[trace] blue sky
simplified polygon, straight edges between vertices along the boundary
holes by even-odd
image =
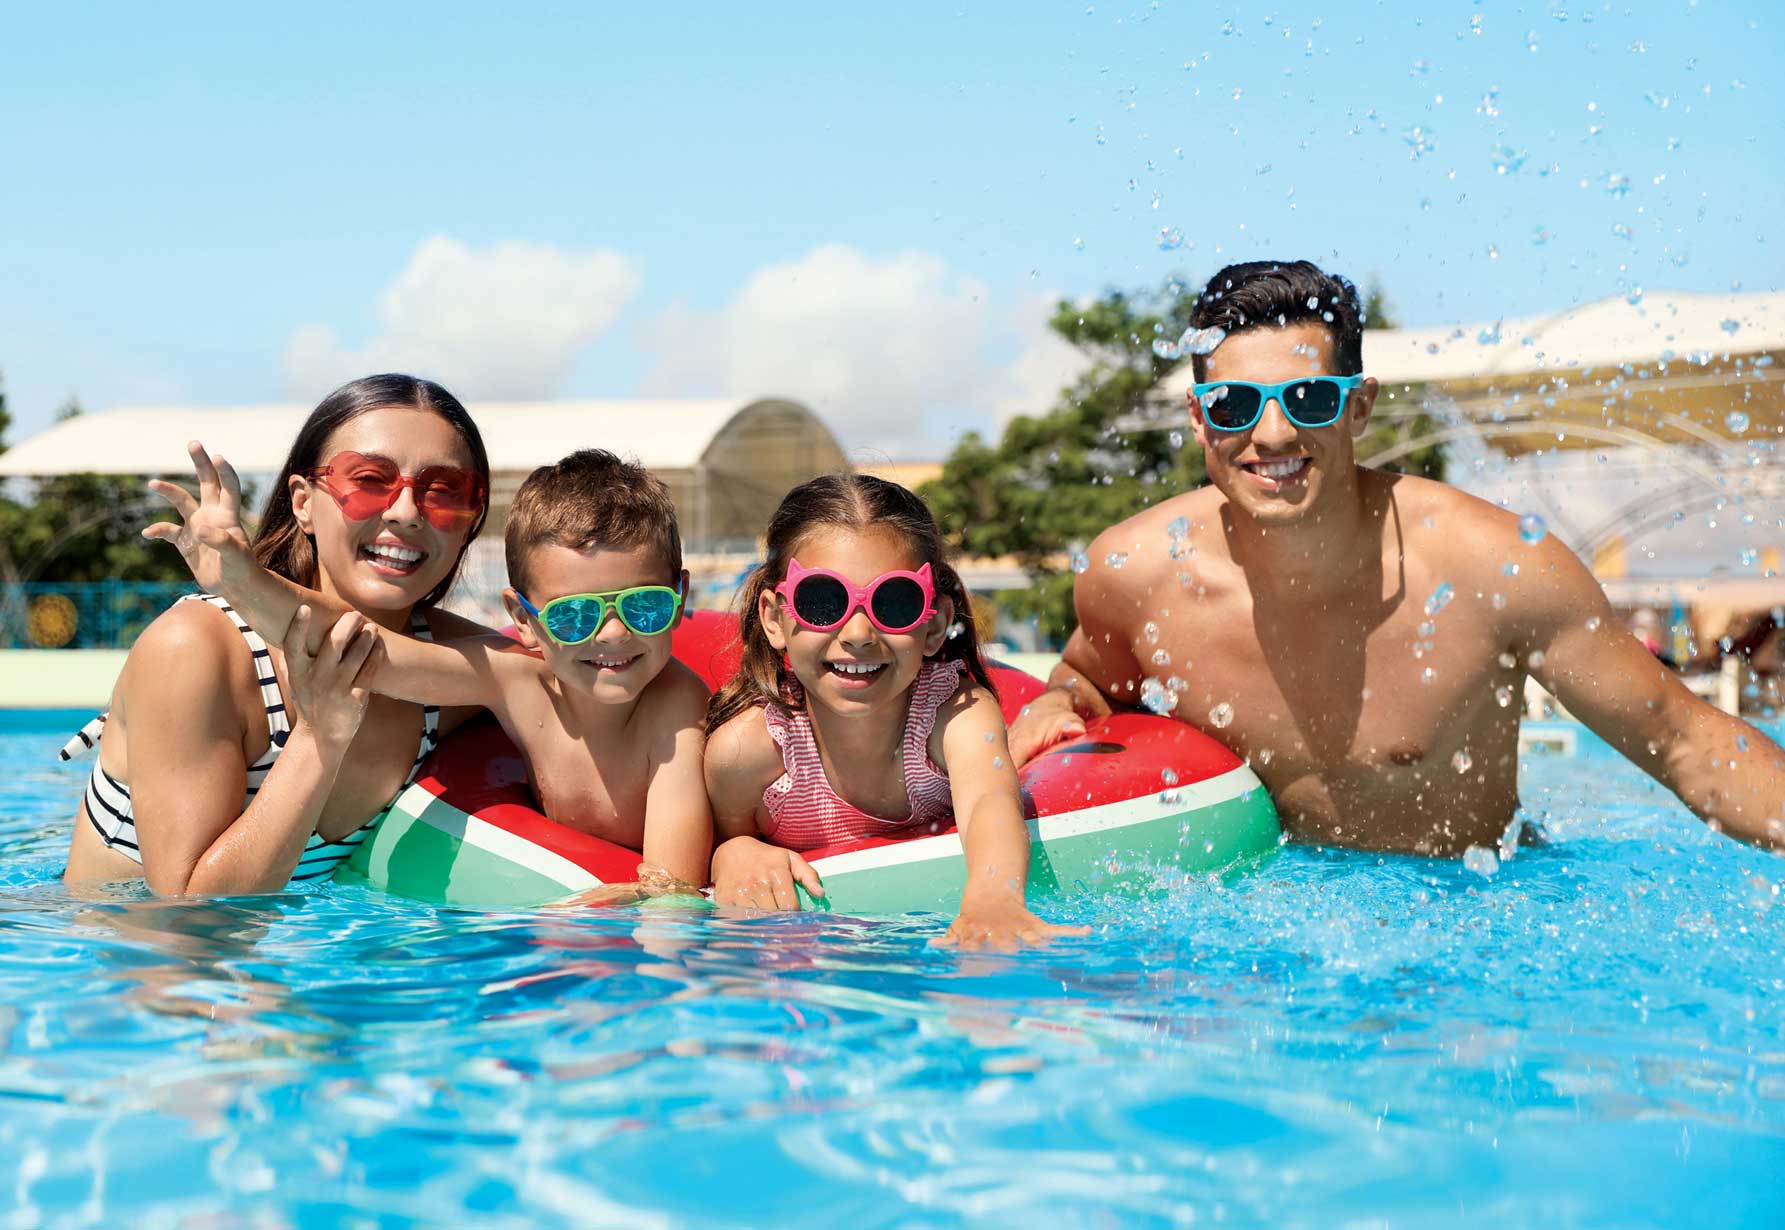
[[[38,6],[11,14],[0,50],[0,364],[21,439],[72,393],[88,405],[316,400],[333,380],[386,363],[426,368],[471,397],[781,394],[806,397],[857,446],[936,455],[963,429],[1046,404],[1071,363],[1040,327],[1050,298],[1205,277],[1227,259],[1303,255],[1384,285],[1403,324],[1443,324],[1554,310],[1635,287],[1715,291],[1785,286],[1780,20],[1750,3],[1229,5],[1156,4],[684,5],[660,14],[590,5],[530,6],[524,19],[475,5],[312,5],[275,12],[220,6]]]

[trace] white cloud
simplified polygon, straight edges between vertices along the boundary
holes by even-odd
[[[641,341],[656,357],[643,382],[642,393],[660,396],[787,396],[802,400],[828,421],[847,447],[897,457],[937,455],[967,426],[993,430],[1012,413],[1048,408],[1057,389],[1084,365],[1078,353],[1046,329],[1047,305],[1038,300],[1011,314],[994,307],[984,284],[950,270],[941,258],[918,251],[876,258],[846,245],[826,245],[794,261],[759,269],[724,308],[709,313],[677,305],[642,326]]]
[[[476,250],[451,238],[435,236],[421,242],[408,263],[377,299],[378,333],[360,346],[345,345],[328,324],[308,324],[294,331],[283,356],[288,387],[299,400],[312,400],[340,382],[375,371],[403,371],[435,379],[468,400],[530,400],[555,396],[580,353],[612,324],[641,287],[641,275],[635,263],[619,252],[600,249],[574,253],[546,245],[509,240]]]

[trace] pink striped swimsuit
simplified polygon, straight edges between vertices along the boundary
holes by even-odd
[[[763,837],[773,844],[800,852],[867,837],[902,835],[914,829],[938,830],[952,825],[952,798],[948,778],[929,758],[927,745],[940,706],[957,691],[965,666],[954,660],[926,661],[913,685],[900,753],[910,813],[906,819],[889,820],[866,814],[844,800],[830,787],[808,715],[802,710],[787,711],[772,705],[764,708],[768,731],[781,750],[786,771],[762,793],[768,819],[762,824]]]

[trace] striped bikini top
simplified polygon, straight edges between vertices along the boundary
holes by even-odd
[[[247,769],[244,808],[251,803],[286,742],[292,725],[265,642],[221,596],[191,593],[179,601],[205,601],[225,613],[243,637],[250,649],[271,736],[267,750]],[[128,785],[107,773],[97,759],[84,796],[87,816],[107,846],[141,864],[142,860]],[[291,877],[292,881],[327,879],[363,843],[382,817],[382,811],[338,842],[312,832]],[[404,785],[412,784],[424,760],[438,742],[438,706],[424,705],[421,742]],[[101,713],[69,740],[58,755],[64,762],[97,746],[109,715]],[[425,616],[418,611],[412,615],[410,633],[419,640],[433,639]]]
[[[937,831],[952,822],[952,796],[947,776],[929,759],[928,742],[940,706],[957,691],[965,667],[956,660],[926,661],[913,685],[899,754],[911,813],[905,819],[889,820],[864,813],[837,795],[828,780],[808,713],[772,705],[764,707],[766,727],[782,753],[785,772],[762,793],[767,819],[762,826],[764,839],[784,848],[804,852],[870,836],[891,836],[926,827]]]

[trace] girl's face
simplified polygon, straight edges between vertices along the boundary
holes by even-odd
[[[413,486],[400,487],[394,504],[361,519],[351,519],[321,480],[295,475],[289,480],[294,516],[315,543],[319,572],[318,589],[364,612],[408,610],[447,576],[458,558],[475,517],[443,530],[423,515]],[[449,422],[433,412],[408,406],[370,410],[343,424],[330,435],[316,462],[324,467],[346,452],[391,463],[406,479],[434,467],[469,470],[473,464],[469,446]]]
[[[872,711],[900,702],[915,681],[926,657],[941,649],[954,614],[951,600],[938,594],[932,616],[907,633],[883,633],[859,607],[851,611],[843,624],[826,632],[806,628],[795,620],[787,602],[770,589],[760,596],[759,614],[770,645],[787,656],[790,667],[812,703],[841,714]],[[804,535],[792,553],[804,568],[832,570],[864,589],[886,572],[918,571],[925,561],[902,534],[885,528],[860,531],[828,527]]]

